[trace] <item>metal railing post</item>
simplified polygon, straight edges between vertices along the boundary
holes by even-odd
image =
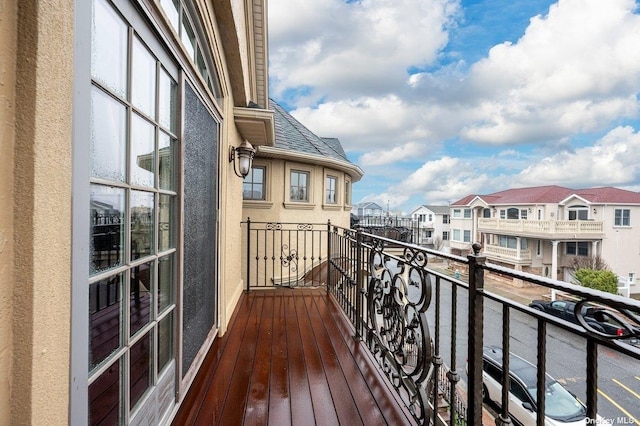
[[[359,228],[356,232],[356,287],[356,333],[355,337],[358,341],[362,339],[362,329],[363,325],[362,312],[363,285],[362,268],[362,257],[364,248],[362,242],[362,232]]]
[[[246,287],[247,285],[247,291],[250,291],[250,267],[251,261],[250,257],[251,243],[251,239],[250,235],[251,229],[251,221],[249,216],[247,219],[247,247],[246,260],[247,264],[246,269],[247,274],[246,278],[247,282]]]
[[[332,279],[331,269],[332,261],[332,255],[331,232],[331,222],[329,219],[327,222],[327,292],[330,292],[330,288],[333,284]]]
[[[478,425],[482,424],[482,410],[483,406],[482,395],[482,389],[483,383],[482,378],[483,332],[484,272],[483,266],[485,265],[486,257],[479,254],[483,246],[479,243],[474,243],[472,246],[474,254],[466,256],[469,262],[468,329],[468,405],[467,418],[468,424]]]

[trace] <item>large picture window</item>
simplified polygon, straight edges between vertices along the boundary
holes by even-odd
[[[177,66],[167,60],[156,42],[145,38],[149,33],[147,28],[134,28],[126,18],[136,12],[125,3],[125,10],[116,10],[108,0],[94,0],[92,38],[90,132],[89,256],[88,299],[89,334],[88,347],[88,407],[90,424],[120,424],[129,422],[145,397],[158,387],[161,377],[170,376],[165,392],[174,393],[175,375],[167,366],[175,364],[175,338],[173,325],[176,317],[178,202],[177,174],[178,130]]]

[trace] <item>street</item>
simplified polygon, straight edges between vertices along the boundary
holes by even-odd
[[[601,346],[598,353],[598,414],[613,424],[631,424],[640,426],[640,362]],[[547,373],[560,382],[582,402],[586,402],[586,339],[552,325],[547,324],[547,350],[546,355]],[[524,313],[510,309],[510,351],[536,365],[536,355],[537,323],[536,319]],[[455,366],[464,381],[467,375],[464,373],[467,354],[467,311],[468,302],[466,289],[459,288],[457,296],[457,342]],[[444,282],[441,290],[440,353],[448,367],[453,367],[450,357],[452,289]],[[502,305],[485,297],[484,312],[484,345],[493,345],[502,346]],[[435,292],[427,313],[431,333],[431,338],[435,340]]]

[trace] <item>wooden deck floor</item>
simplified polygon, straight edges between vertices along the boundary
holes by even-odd
[[[253,291],[242,296],[226,334],[215,341],[173,422],[174,425],[339,425],[399,425],[414,424],[413,418],[397,403],[394,395],[382,378],[362,343],[353,339],[349,323],[324,289],[285,289]]]

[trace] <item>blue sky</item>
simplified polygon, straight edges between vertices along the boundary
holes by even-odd
[[[510,188],[553,184],[576,188],[600,186],[613,186],[640,191],[640,8],[635,0],[490,0],[486,1],[430,0],[318,0],[312,1],[268,0],[270,96],[319,136],[339,138],[350,157],[366,174],[354,187],[353,202],[373,201],[399,212],[409,212],[422,204],[445,204],[471,194],[483,194]]]

